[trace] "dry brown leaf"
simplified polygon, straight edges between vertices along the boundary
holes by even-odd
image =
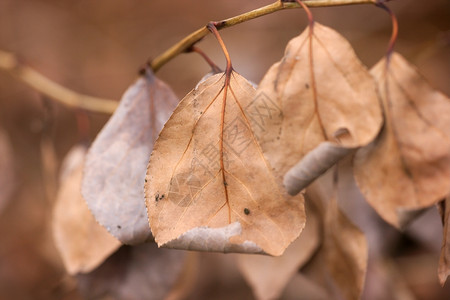
[[[351,148],[345,148],[330,142],[323,142],[318,146],[307,154],[285,174],[283,182],[286,189],[290,195],[295,195],[308,186],[313,181],[328,170],[331,166],[335,164],[344,157],[354,150]]]
[[[328,206],[325,218],[325,228],[324,247],[327,248],[326,253],[326,262],[330,273],[343,295],[345,299],[360,299],[364,284],[367,265],[368,253],[367,243],[364,234],[342,213],[337,204],[337,200],[333,197]]]
[[[151,157],[147,173],[146,200],[151,228],[159,246],[196,250],[230,252],[265,253],[273,255],[281,255],[286,247],[298,237],[304,225],[303,197],[286,200],[281,184],[277,183],[271,167],[264,157],[251,129],[250,120],[252,111],[261,105],[260,99],[254,99],[255,90],[247,80],[233,71],[228,86],[225,74],[216,74],[200,84],[183,99],[160,134]]]
[[[155,300],[165,299],[169,294],[176,283],[184,267],[184,263],[187,256],[187,252],[168,249],[158,249],[155,243],[152,242],[136,246],[123,246],[100,266],[92,272],[87,274],[81,274],[77,276],[80,292],[87,299],[100,299]]]
[[[308,187],[307,194],[316,205],[323,206],[324,210],[324,233],[323,246],[320,251],[322,259],[322,272],[325,272],[324,278],[328,277],[332,279],[332,283],[330,288],[332,292],[342,294],[343,299],[359,299],[363,290],[367,266],[368,254],[368,248],[365,236],[344,214],[340,209],[335,195],[336,191],[332,192],[330,198],[330,191],[327,191],[327,187],[331,186],[328,181],[332,180],[331,176],[325,176]]]
[[[322,239],[319,216],[316,211],[311,208],[307,208],[307,220],[305,228],[299,238],[292,243],[286,250],[282,256],[276,257],[272,257],[256,255],[247,255],[241,254],[237,256],[238,264],[239,268],[247,281],[252,288],[253,292],[258,300],[278,299],[291,279],[295,274],[311,257],[317,249]]]
[[[145,75],[137,80],[125,93],[117,110],[99,134],[90,149],[87,158],[82,188],[82,193],[97,221],[122,242],[126,244],[138,244],[152,238],[148,223],[144,201],[144,194],[143,187],[148,159],[152,150],[154,141],[175,107],[178,101],[171,88],[155,77],[151,71],[147,70]]]
[[[407,211],[420,209],[431,205],[444,198],[450,189],[450,100],[443,94],[435,90],[425,81],[414,67],[398,54],[394,53],[391,58],[388,69],[386,69],[386,59],[382,60],[370,71],[378,82],[383,101],[386,121],[382,131],[376,140],[368,146],[357,151],[354,162],[354,172],[357,183],[367,200],[383,219],[397,227],[402,227],[403,216]]]
[[[15,180],[15,175],[14,162],[13,151],[10,144],[9,140],[5,132],[0,128],[0,213],[7,204],[11,198],[11,197],[16,185]]]
[[[169,294],[165,298],[165,300],[172,300],[185,299],[194,289],[197,283],[199,277],[200,267],[199,265],[200,261],[200,252],[187,252],[185,260],[183,269],[180,273],[176,281],[173,285],[171,289]]]
[[[328,300],[332,299],[331,297],[324,287],[316,283],[300,273],[296,273],[287,286],[281,298],[281,299],[286,300]]]
[[[267,158],[280,174],[284,174],[308,153],[326,140],[347,148],[353,148],[367,144],[374,139],[382,124],[382,115],[375,82],[364,65],[360,62],[349,43],[335,31],[318,23],[315,23],[311,40],[308,28],[300,35],[289,42],[282,60],[271,67],[264,77],[258,88],[256,97],[262,104],[251,115],[255,132]],[[270,115],[263,123],[260,115]]]
[[[439,280],[441,285],[443,286],[447,280],[448,276],[450,276],[450,196],[447,196],[443,203],[443,232],[442,245],[439,263],[438,272]]]
[[[81,183],[85,156],[87,151],[86,147],[80,145],[73,147],[64,160],[61,171],[60,185],[53,213],[52,228],[54,240],[63,260],[64,266],[69,274],[86,273],[91,271],[99,265],[108,257],[120,247],[120,242],[107,232],[105,228],[98,224],[89,210],[81,194]]]

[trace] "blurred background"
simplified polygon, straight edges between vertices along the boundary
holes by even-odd
[[[117,100],[137,76],[140,67],[188,34],[212,20],[221,20],[271,3],[273,1],[212,1],[194,0],[190,1],[98,0],[0,0],[0,49],[16,54],[22,62],[62,85],[80,93]],[[76,290],[64,288],[65,275],[48,231],[54,185],[49,178],[55,178],[60,162],[69,149],[80,140],[77,124],[76,111],[42,96],[4,71],[0,70],[0,127],[6,131],[13,149],[16,191],[0,212],[0,299],[81,299]],[[388,3],[398,17],[400,30],[396,50],[417,66],[433,87],[450,96],[450,0],[396,0]],[[236,70],[248,79],[258,83],[268,68],[282,57],[287,42],[304,30],[307,23],[304,11],[297,9],[282,11],[221,31]],[[396,241],[393,251],[399,275],[410,294],[411,299],[448,299],[449,288],[441,289],[438,284],[436,272],[440,247],[441,230],[439,222],[427,222],[425,218],[415,231],[426,230],[418,234],[399,233],[391,229],[387,229]],[[349,40],[361,60],[370,68],[384,55],[391,32],[390,18],[383,10],[369,5],[342,6],[312,9],[316,20],[337,30]],[[199,79],[209,71],[209,67],[196,53],[180,55],[163,67],[156,75],[170,84],[180,99],[193,88]],[[251,299],[251,292],[236,270],[228,270],[232,275],[217,276],[216,288],[203,287],[205,292],[196,291],[198,299],[208,296],[217,299]],[[224,57],[215,39],[209,35],[198,45],[220,66],[224,66]],[[90,123],[89,136],[93,138],[110,116],[97,113],[88,113]],[[375,295],[366,294],[365,299],[377,299]],[[43,140],[52,142],[50,149]],[[204,259],[215,260],[213,254]],[[218,265],[226,269],[226,262]]]

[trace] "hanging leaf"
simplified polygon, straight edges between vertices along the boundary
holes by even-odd
[[[60,180],[60,186],[53,211],[52,228],[54,240],[63,260],[64,266],[69,274],[85,273],[89,272],[95,268],[120,247],[120,242],[109,233],[100,225],[95,220],[80,193],[84,159],[86,154],[86,147],[79,145],[71,149],[64,160],[62,166]]]
[[[443,287],[447,279],[450,274],[450,196],[447,196],[445,200],[442,201],[442,208],[443,232],[442,245],[439,263],[438,271],[439,281]]]
[[[360,299],[364,284],[367,265],[368,253],[367,243],[364,235],[341,211],[338,206],[336,198],[331,198],[325,217],[325,228],[324,247],[327,248],[326,253],[326,262],[330,273],[339,288],[346,299]]]
[[[307,192],[308,197],[316,204],[322,207],[324,214],[324,231],[323,246],[320,251],[319,257],[323,260],[319,265],[325,274],[324,278],[332,278],[330,285],[331,292],[334,294],[338,293],[342,295],[343,299],[354,300],[360,299],[364,285],[367,266],[368,254],[368,248],[365,236],[345,215],[339,207],[336,197],[337,186],[333,187],[331,191],[327,191],[327,186],[333,186],[330,182],[332,176],[326,176],[321,178],[308,187]]]
[[[319,285],[302,274],[300,273],[296,273],[291,280],[287,286],[281,298],[281,299],[292,300],[312,300],[310,299],[319,300],[328,300],[332,297],[327,292],[323,286]]]
[[[354,171],[356,180],[362,192],[370,204],[384,220],[397,227],[402,227],[404,216],[411,210],[415,210],[430,206],[444,198],[450,189],[450,101],[446,96],[430,87],[414,67],[398,54],[394,53],[387,68],[385,59],[381,60],[371,71],[378,83],[383,100],[386,121],[382,131],[376,140],[368,146],[358,151],[354,161]]]
[[[136,246],[123,246],[96,269],[90,273],[86,274],[81,274],[77,276],[80,292],[87,299],[116,299],[139,300],[144,299],[153,300],[165,299],[177,283],[177,281],[184,268],[184,263],[189,256],[185,252],[168,249],[158,249],[155,243],[152,242]]]
[[[271,299],[278,299],[291,279],[297,272],[311,257],[315,252],[319,246],[322,238],[319,217],[316,211],[311,208],[307,210],[307,220],[305,228],[299,238],[294,241],[286,250],[282,256],[276,257],[272,257],[257,255],[247,255],[241,254],[237,256],[239,268],[255,294],[256,299],[260,300]]]
[[[247,80],[233,71],[227,81],[227,74],[216,74],[200,84],[184,98],[164,127],[155,145],[148,168],[146,190],[146,201],[150,224],[157,243],[161,246],[195,250],[229,252],[266,253],[279,256],[289,244],[298,237],[304,225],[303,197],[286,200],[282,187],[276,180],[271,167],[263,155],[250,125],[251,110],[261,104],[254,98],[255,90]]]
[[[145,207],[143,186],[148,159],[153,147],[153,143],[161,129],[176,105],[177,99],[170,87],[155,77],[148,68],[145,74],[134,83],[125,93],[117,110],[99,134],[89,150],[86,162],[82,188],[82,193],[97,221],[122,242],[128,244],[138,244],[151,239],[151,234],[148,224]]]
[[[353,148],[368,144],[377,134],[383,121],[375,82],[363,64],[359,61],[350,44],[335,31],[316,22],[311,36],[309,28],[288,43],[283,59],[271,67],[259,85],[255,99],[259,100],[259,105],[254,107],[250,114],[254,130],[267,158],[276,169],[277,173],[284,174],[308,153],[326,140],[345,148]],[[325,170],[332,165],[322,166]],[[320,172],[312,175],[319,176]],[[315,178],[308,178],[309,182]],[[328,163],[334,163],[333,159]]]
[[[0,213],[7,204],[11,198],[12,194],[14,191],[16,185],[15,180],[15,173],[14,164],[13,151],[8,138],[5,132],[0,128]]]

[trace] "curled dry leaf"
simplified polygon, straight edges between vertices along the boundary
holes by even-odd
[[[439,263],[438,271],[439,281],[443,287],[447,279],[450,274],[450,196],[447,196],[445,200],[442,203],[443,228],[443,232],[442,245]]]
[[[81,184],[86,147],[80,145],[74,147],[67,155],[63,162],[60,180],[60,186],[54,208],[53,212],[52,227],[53,235],[56,246],[60,253],[65,267],[69,274],[86,273],[91,271],[99,265],[108,257],[120,247],[120,242],[107,232],[105,228],[98,224],[89,210],[81,194]]]
[[[416,210],[432,205],[445,197],[450,189],[450,99],[441,93],[435,90],[425,81],[414,67],[398,54],[394,53],[391,58],[387,68],[385,59],[381,60],[371,71],[378,83],[382,97],[386,120],[382,131],[375,141],[366,147],[359,150],[356,154],[354,162],[354,172],[357,183],[367,200],[383,219],[397,227],[402,227],[405,213],[409,210]]]
[[[262,105],[258,99],[254,99],[255,90],[247,80],[233,71],[228,78],[226,74],[218,74],[208,78],[182,100],[160,134],[151,157],[147,173],[146,200],[151,228],[158,245],[195,250],[229,252],[265,253],[273,255],[281,255],[286,247],[298,237],[304,225],[303,197],[286,200],[281,184],[277,183],[271,167],[263,155],[250,125],[252,111]]]
[[[180,275],[185,267],[185,261],[188,256],[186,252],[167,249],[158,249],[156,243],[150,242],[145,244],[134,246],[123,246],[96,269],[90,273],[86,274],[81,274],[77,276],[80,292],[87,299],[116,299],[139,300],[143,299],[154,300],[165,299],[176,285]]]
[[[282,256],[276,257],[272,257],[256,255],[238,255],[237,259],[239,268],[252,289],[257,300],[278,299],[291,279],[300,268],[308,261],[318,248],[322,239],[319,216],[315,210],[307,209],[307,220],[305,228],[299,238],[292,243],[286,250]]]
[[[9,140],[5,132],[0,129],[0,211],[4,208],[9,201],[16,186],[15,181],[15,174],[13,152]]]
[[[89,150],[86,163],[82,187],[82,192],[91,210],[98,222],[104,226],[116,237],[125,244],[136,244],[141,243],[152,238],[148,224],[144,200],[144,194],[143,187],[148,159],[153,147],[153,143],[161,129],[178,102],[170,87],[155,77],[151,70],[147,70],[145,75],[140,78],[127,90],[114,114],[99,134]]]
[[[255,132],[267,158],[280,174],[284,174],[308,153],[326,140],[346,148],[354,148],[367,144],[374,139],[382,124],[382,114],[375,82],[364,65],[360,62],[349,43],[335,31],[315,22],[312,37],[308,29],[288,43],[283,59],[271,67],[259,85],[255,99],[260,99],[260,105],[251,113]],[[321,166],[322,169],[331,166]],[[314,180],[311,176],[308,180]]]
[[[345,148],[330,142],[323,142],[318,146],[307,154],[285,174],[283,183],[290,195],[295,195],[305,188],[316,178],[326,172],[329,168],[354,150],[350,148]]]

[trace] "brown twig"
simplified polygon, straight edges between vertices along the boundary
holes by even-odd
[[[184,52],[205,37],[209,32],[207,25],[190,34],[151,61],[150,65],[154,72],[158,71],[165,64],[178,55]],[[212,22],[218,30],[230,27],[253,19],[285,9],[297,8],[301,7],[297,2],[287,2],[279,0],[271,4],[231,18],[216,22]],[[306,0],[302,2],[307,6],[312,7],[336,6],[362,4],[373,4],[377,3],[377,0]]]
[[[0,50],[0,69],[4,70],[11,74],[42,94],[52,99],[62,103],[68,106],[84,109],[90,111],[109,114],[113,113],[119,102],[112,100],[99,98],[86,95],[80,94],[58,84],[30,67],[20,63],[16,56],[14,54],[6,52]]]
[[[0,68],[10,73],[37,91],[50,98],[71,107],[74,107],[100,113],[112,114],[118,105],[116,101],[107,99],[103,99],[86,95],[80,94],[58,84],[28,66],[19,63],[15,55],[11,53],[5,52],[0,50]],[[191,48],[209,33],[208,26],[206,25],[187,36],[157,57],[149,63],[154,72],[158,70],[169,61],[175,57]],[[240,15],[217,22],[212,22],[218,30],[226,28],[269,14],[285,9],[298,8],[300,7],[299,3],[280,0],[269,5],[244,13]],[[344,5],[365,4],[376,4],[378,0],[306,0],[302,2],[309,7],[340,6]]]

